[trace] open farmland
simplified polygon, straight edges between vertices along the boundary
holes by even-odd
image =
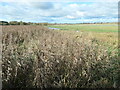
[[[62,30],[68,30],[75,31],[88,32],[88,31],[91,32],[118,32],[118,25],[116,24],[74,24],[72,25],[49,25],[49,27],[60,28]]]
[[[116,24],[112,24],[112,23],[110,24],[80,24],[66,25],[49,25],[48,27],[56,28],[60,29],[61,32],[71,33],[71,34],[76,36],[77,34],[78,38],[80,34],[81,36],[81,33],[88,35],[87,36],[86,38],[95,39],[96,39],[104,43],[104,44],[106,43],[107,45],[111,45],[112,47],[116,45],[117,47],[118,43],[118,25]],[[83,37],[85,38],[85,36]]]
[[[83,25],[84,26],[72,25],[59,25],[49,26],[51,27],[60,28],[64,30],[51,30],[46,27],[44,27],[37,25],[20,25],[16,26],[12,25],[14,26],[3,26],[2,43],[2,78],[3,88],[25,88],[29,87],[33,88],[38,87],[36,88],[53,87],[66,87],[75,88],[82,87],[80,88],[91,87],[99,87],[97,88],[105,87],[110,88],[115,87],[119,87],[120,85],[120,62],[118,59],[118,54],[117,27],[116,25],[110,26],[102,26],[100,25],[96,26],[88,25],[87,27]],[[86,32],[88,31],[97,31],[95,32]],[[80,30],[80,32],[76,32],[76,30]]]

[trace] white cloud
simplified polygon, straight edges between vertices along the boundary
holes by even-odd
[[[37,2],[39,3],[33,2],[9,2],[4,5],[0,4],[0,10],[1,8],[2,12],[0,12],[0,19],[7,20],[19,20],[28,21],[32,21],[41,22],[39,21],[57,22],[57,20],[63,22],[61,21],[72,22],[80,22],[81,20],[86,22],[87,20],[88,22],[95,21],[110,21],[112,20],[115,21],[116,19],[113,19],[116,17],[117,18],[118,12],[117,7],[118,9],[117,2],[96,2],[88,3],[90,2],[85,3],[81,2],[70,2],[72,3],[66,2]],[[110,19],[107,18],[111,18],[111,20]],[[28,0],[24,0],[26,1]],[[71,20],[73,21],[70,21]]]
[[[72,8],[80,7],[76,4],[70,4],[69,6]]]
[[[81,17],[85,16],[85,12],[76,11],[76,14]]]
[[[21,1],[15,0],[1,0],[0,2],[118,2],[120,0],[19,0]]]
[[[67,17],[65,18],[71,19],[75,19],[76,17],[68,15],[64,17]]]

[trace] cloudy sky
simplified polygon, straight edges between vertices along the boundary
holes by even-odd
[[[74,2],[72,1],[65,2],[63,1],[60,2],[56,1],[36,1],[35,3],[35,0],[27,0],[16,2],[13,0],[1,0],[0,3],[0,20],[11,21],[18,21],[35,22],[41,22],[58,23],[75,23],[92,22],[117,22],[118,14],[118,1],[116,0],[113,2],[114,1],[110,1],[98,2],[97,0],[91,1],[90,0],[84,1],[81,0],[81,1],[74,0]]]

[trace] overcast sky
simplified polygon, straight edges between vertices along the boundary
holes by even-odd
[[[49,1],[42,2],[44,1],[39,1],[35,2],[35,0],[25,0],[20,2],[16,2],[13,0],[8,2],[7,0],[1,0],[0,3],[0,20],[11,21],[18,21],[35,22],[41,22],[58,23],[75,23],[92,22],[117,22],[118,20],[118,2],[116,1],[110,1],[98,2],[97,0],[91,1],[87,1],[89,0],[82,2],[84,1],[68,2],[62,2],[64,1],[58,2]]]

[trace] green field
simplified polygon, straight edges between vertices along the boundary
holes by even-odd
[[[94,32],[118,32],[118,28],[117,24],[81,24],[77,25],[50,25],[47,27],[58,28],[62,30],[66,30],[79,31],[85,32],[85,31],[89,32],[87,31]]]
[[[83,34],[84,38],[86,37],[90,39],[95,39],[101,41],[99,42],[104,42],[104,44],[112,46],[112,47],[117,46],[118,42],[118,25],[116,24],[76,24],[72,25],[48,25],[48,27],[61,29],[57,31],[60,32],[66,32],[68,34],[69,32],[72,36],[76,36],[81,37],[81,34]]]

